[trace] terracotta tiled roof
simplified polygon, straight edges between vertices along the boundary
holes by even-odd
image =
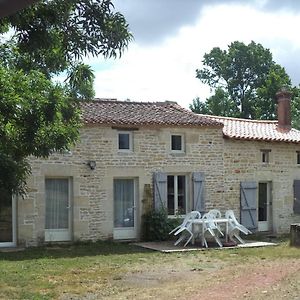
[[[204,115],[199,115],[200,119],[204,116],[213,120],[220,122],[224,124],[223,131],[224,136],[231,138],[238,139],[254,140],[271,141],[278,141],[300,143],[300,131],[292,128],[289,132],[281,132],[277,130],[278,121],[264,120],[254,120],[224,117]]]
[[[141,102],[119,101],[112,99],[97,99],[81,103],[82,115],[83,121],[87,124],[103,124],[120,126],[125,125],[129,126],[148,125],[153,125],[190,126],[222,126],[222,124],[210,118],[206,118],[205,116],[200,117],[192,112],[185,109],[173,102]]]

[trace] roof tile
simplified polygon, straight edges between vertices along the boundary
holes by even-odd
[[[95,99],[95,100],[83,102],[81,104],[83,121],[87,124],[99,124],[135,126],[136,125],[160,125],[164,126],[168,125],[175,126],[173,125],[182,126],[224,126],[220,122],[204,116],[200,117],[190,111],[183,108],[174,102],[142,102],[120,101],[113,99]]]
[[[203,115],[198,115],[201,117],[205,116],[207,118],[220,122],[224,124],[223,131],[224,136],[231,138],[238,139],[254,140],[271,141],[278,141],[298,143],[300,142],[300,131],[293,128],[287,132],[283,132],[277,129],[278,121],[266,120],[255,120],[243,119],[226,117]]]

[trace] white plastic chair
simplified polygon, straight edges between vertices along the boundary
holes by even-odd
[[[222,215],[220,211],[220,210],[217,209],[213,209],[209,211],[210,212],[207,212],[215,218],[221,218],[222,216]],[[217,229],[221,235],[221,236],[225,236],[224,235],[220,227],[216,222],[215,224]]]
[[[215,230],[218,230],[219,232],[219,229],[217,225],[214,221],[215,217],[214,214],[212,214],[208,212],[209,213],[204,214],[202,218],[204,220],[206,220],[207,221],[203,223],[204,229],[204,235],[205,235],[205,232],[209,232],[212,235],[219,246],[220,247],[222,247],[223,246],[218,236],[215,232]],[[207,246],[207,242],[204,236],[203,237],[206,248]]]
[[[233,237],[235,237],[239,242],[243,244],[245,243],[244,241],[239,235],[240,232],[244,233],[246,235],[253,233],[244,226],[238,222],[234,214],[233,210],[227,210],[225,213],[225,217],[229,220],[228,225],[228,235],[230,240],[233,241],[234,241]]]
[[[185,242],[184,247],[191,241],[193,237],[192,226],[193,226],[191,222],[192,220],[201,218],[201,216],[200,212],[196,211],[191,211],[193,212],[188,213],[184,219],[181,225],[178,226],[172,230],[169,234],[175,233],[174,234],[175,236],[179,234],[181,234],[179,238],[174,244],[174,245],[178,245],[178,244],[186,239],[187,239],[186,244]]]
[[[221,218],[222,215],[221,214],[220,210],[216,209],[213,209],[211,210],[207,213],[212,214],[216,217],[214,218]]]

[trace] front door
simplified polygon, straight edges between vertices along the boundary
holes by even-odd
[[[137,237],[136,230],[136,180],[131,178],[127,179],[114,179],[114,239],[134,239]]]
[[[269,182],[260,182],[259,184],[258,199],[258,231],[267,231],[271,230],[271,183]]]
[[[46,205],[45,214],[45,241],[71,241],[70,211],[71,203],[71,198],[70,194],[71,190],[70,185],[70,180],[67,178],[49,178],[45,180]]]
[[[16,217],[16,201],[15,197],[13,197],[11,193],[3,190],[1,190],[0,193],[0,247],[11,247],[16,246],[16,221],[15,223]]]

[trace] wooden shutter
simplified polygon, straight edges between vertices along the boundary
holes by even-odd
[[[199,211],[201,214],[201,215],[205,212],[205,208],[204,189],[204,173],[200,172],[195,172],[192,174],[193,188],[193,210]]]
[[[243,225],[250,230],[256,230],[258,225],[257,222],[257,194],[258,186],[257,182],[241,182],[240,187],[240,214],[241,224]]]
[[[294,180],[294,195],[293,212],[296,214],[300,214],[300,180]]]
[[[167,174],[165,173],[160,172],[156,172],[153,177],[154,191],[154,206],[155,210],[159,210],[167,207]]]

